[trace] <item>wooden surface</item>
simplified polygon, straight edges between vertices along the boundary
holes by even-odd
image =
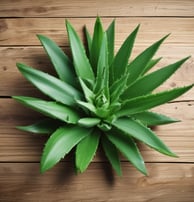
[[[154,130],[159,136],[172,150],[178,154],[180,158],[171,158],[160,154],[143,145],[139,144],[150,175],[146,177],[139,173],[122,157],[123,177],[117,177],[99,150],[93,162],[84,174],[75,175],[72,156],[69,156],[53,169],[43,175],[39,174],[39,161],[46,138],[32,135],[16,130],[15,126],[30,123],[39,118],[40,115],[25,108],[11,99],[11,95],[40,95],[40,93],[23,78],[16,68],[15,63],[22,62],[53,74],[52,67],[35,34],[44,34],[53,39],[69,54],[68,40],[63,19],[68,18],[82,37],[82,26],[86,23],[91,33],[96,15],[101,15],[106,28],[113,18],[116,18],[116,50],[139,22],[141,25],[133,55],[133,57],[149,45],[166,34],[171,32],[171,36],[167,39],[156,55],[164,57],[156,68],[166,65],[189,55],[192,56],[173,77],[160,87],[161,90],[189,84],[194,82],[194,0],[135,0],[124,0],[114,1],[106,0],[100,1],[90,0],[73,0],[69,1],[63,0],[41,0],[37,1],[27,0],[0,0],[0,201],[5,202],[51,201],[102,202],[194,202],[194,89],[173,102],[154,109],[154,111],[166,114],[183,121],[175,124],[157,127]]]

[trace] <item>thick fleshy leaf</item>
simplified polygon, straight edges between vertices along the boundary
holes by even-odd
[[[96,75],[97,72],[97,68],[100,54],[100,50],[102,45],[102,41],[104,36],[104,33],[101,21],[99,17],[97,17],[96,20],[94,28],[93,38],[92,41],[90,58],[90,62],[92,66],[93,70]]]
[[[111,143],[106,136],[103,136],[102,139],[102,143],[103,149],[104,151],[106,156],[114,169],[119,176],[123,175],[122,174],[122,170],[121,169],[119,156],[118,151],[114,144]]]
[[[101,120],[98,118],[90,117],[87,117],[79,119],[78,124],[84,127],[91,128],[89,127],[93,127],[100,123]]]
[[[163,38],[156,42],[146,49],[141,53],[129,64],[127,68],[127,72],[129,73],[128,84],[128,86],[132,84],[135,80],[139,78],[145,70],[145,69],[149,62],[152,58],[160,46],[163,41],[168,37],[168,35],[164,37]]]
[[[146,66],[144,70],[141,74],[144,75],[145,74],[153,67],[162,59],[162,57],[158,57],[160,58],[152,59],[150,60]]]
[[[76,148],[76,166],[77,172],[79,172],[81,173],[85,171],[92,160],[95,154],[98,147],[100,135],[97,131],[94,130],[91,134],[86,137],[79,142]]]
[[[66,26],[71,49],[74,64],[77,75],[77,76],[83,78],[81,79],[89,80],[92,84],[94,80],[94,74],[92,70],[92,68],[86,55],[86,53],[82,43],[76,32],[70,23],[66,20]]]
[[[85,25],[84,30],[87,43],[87,47],[88,49],[87,51],[88,55],[88,59],[90,56],[91,49],[92,43],[92,39],[90,35],[86,26]]]
[[[123,75],[120,79],[119,79],[113,83],[110,89],[110,93],[111,103],[113,103],[117,102],[122,94],[125,90],[127,85],[128,74]]]
[[[94,94],[88,87],[85,81],[80,78],[79,77],[79,81],[83,91],[85,98],[88,102],[92,102],[92,101]]]
[[[69,123],[71,123],[76,124],[79,119],[80,118],[78,114],[72,109],[59,103],[54,102],[50,101],[46,101],[39,99],[30,97],[18,96],[14,96],[13,98],[24,105],[33,109],[49,117],[63,121]]]
[[[78,100],[77,101],[76,100],[77,104],[85,110],[88,110],[94,113],[96,112],[96,109],[94,105],[90,103]]]
[[[107,119],[110,115],[110,111],[109,108],[105,107],[107,106],[103,106],[101,107],[96,109],[96,110],[95,114],[99,117],[103,119]]]
[[[114,120],[114,117],[117,117],[115,116],[115,112],[119,111],[121,108],[122,104],[119,102],[113,102],[115,103],[111,103],[110,107],[109,105],[110,114],[114,115],[113,116],[113,117],[108,117],[111,118],[107,120],[109,121],[110,120]]]
[[[135,98],[129,100],[124,103],[121,109],[117,114],[117,116],[122,116],[134,114],[148,110],[152,108],[170,101],[178,97],[186,92],[194,86],[192,85],[184,87],[178,88],[176,88],[168,91],[164,91],[159,93],[142,96]]]
[[[113,124],[116,128],[120,130],[129,136],[141,141],[151,147],[163,154],[174,157],[178,157],[155,135],[153,131],[152,131],[148,128],[144,126],[138,122],[130,118],[119,118],[121,119],[117,119]]]
[[[97,115],[97,117],[102,118],[107,118],[107,117],[110,113],[109,107],[108,109],[105,105],[101,107],[96,108],[93,104],[87,102],[79,101],[77,99],[77,103],[81,108],[82,106],[82,109],[86,110],[86,114],[87,113],[89,113],[87,110],[88,110],[93,113]]]
[[[106,31],[107,38],[108,50],[108,63],[110,67],[112,63],[114,58],[114,48],[115,32],[115,21],[114,19]]]
[[[41,35],[37,35],[40,41],[49,57],[60,79],[64,81],[73,86],[77,86],[75,84],[75,77],[74,68],[71,62],[67,56],[55,42],[45,36]]]
[[[112,81],[116,81],[118,79],[123,75],[126,73],[126,69],[128,64],[129,58],[131,54],[134,43],[139,27],[139,24],[135,29],[127,38],[124,42],[121,47],[117,53],[111,66],[111,71],[110,69],[112,76],[113,76]]]
[[[177,69],[181,67],[181,65],[190,57],[187,57],[175,63],[169,65],[151,73],[139,79],[135,82],[128,88],[122,96],[122,98],[131,98],[129,99],[136,97],[148,94],[152,92],[154,90],[170,77]]]
[[[76,126],[63,126],[65,127],[61,127],[54,132],[50,137],[47,142],[45,146],[41,160],[41,172],[43,173],[54,166],[55,164],[59,162],[61,158],[64,158],[66,154],[70,152],[72,148],[78,144],[81,140],[89,135],[90,135],[91,131],[90,129],[83,128]]]
[[[103,131],[106,132],[110,130],[111,130],[112,126],[111,124],[104,122],[102,122],[98,124],[98,128]]]
[[[121,151],[121,152],[136,168],[145,175],[147,175],[147,173],[143,158],[142,157],[136,144],[133,139],[129,136],[125,135],[125,134],[112,131],[107,134],[107,138],[115,145],[117,149]]]
[[[67,105],[71,105],[69,106],[75,105],[75,99],[79,99],[82,97],[81,96],[80,92],[70,85],[48,74],[38,70],[34,69],[23,64],[16,63],[19,70],[27,80],[28,80],[33,84],[42,92],[55,100]]]
[[[95,95],[96,94],[100,94],[98,93],[103,92],[107,99],[109,100],[109,74],[108,59],[107,42],[106,34],[105,33],[102,40],[102,44],[100,50],[98,63],[97,68],[97,73],[96,82],[94,90]]]
[[[133,114],[133,118],[134,118],[141,121],[144,124],[149,126],[153,126],[167,124],[178,122],[180,121],[175,119],[174,119],[164,115],[153,112],[147,111],[143,112],[137,114]]]
[[[54,132],[60,125],[64,124],[64,123],[51,119],[44,119],[42,120],[37,122],[31,125],[25,126],[17,126],[17,129],[23,130],[24,131],[33,133],[38,134],[50,134]]]

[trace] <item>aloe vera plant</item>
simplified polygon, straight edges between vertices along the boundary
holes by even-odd
[[[44,148],[41,160],[41,172],[45,172],[56,164],[68,153],[75,147],[75,163],[77,172],[84,172],[93,158],[100,143],[106,155],[118,175],[122,175],[119,156],[119,152],[123,154],[139,171],[146,175],[147,173],[144,161],[138,148],[136,142],[140,141],[161,153],[170,156],[177,157],[148,126],[152,126],[176,122],[178,120],[150,111],[151,108],[158,106],[174,99],[191,89],[193,85],[173,89],[166,91],[155,93],[154,90],[170,77],[189,57],[187,57],[167,66],[155,71],[149,72],[152,67],[158,63],[161,58],[153,59],[154,55],[162,43],[168,35],[159,40],[146,49],[134,59],[130,58],[139,26],[137,26],[124,42],[116,54],[114,51],[115,21],[112,22],[106,31],[104,31],[100,18],[97,16],[94,28],[93,36],[92,37],[85,26],[85,34],[87,43],[85,48],[72,25],[66,19],[66,25],[72,56],[72,60],[60,49],[54,41],[42,35],[37,35],[51,61],[57,73],[58,78],[20,63],[16,64],[22,75],[43,93],[53,100],[48,101],[33,97],[13,96],[14,99],[26,106],[45,115],[45,119],[33,124],[29,126],[18,126],[19,129],[33,133],[50,135]]]

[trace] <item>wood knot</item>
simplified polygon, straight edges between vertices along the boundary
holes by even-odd
[[[172,87],[176,87],[176,83],[174,82],[173,82],[169,85]]]
[[[48,10],[44,7],[36,7],[32,9],[37,13],[44,13]]]
[[[3,71],[7,71],[7,67],[5,66],[3,66],[2,69]]]
[[[7,30],[8,28],[8,26],[6,22],[4,21],[6,20],[0,20],[0,32],[3,32]]]
[[[149,184],[148,183],[147,177],[142,177],[138,179],[137,184],[139,187],[145,187]]]

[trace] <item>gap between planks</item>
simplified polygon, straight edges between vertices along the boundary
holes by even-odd
[[[153,42],[159,39],[170,32],[173,33],[173,37],[169,37],[168,42],[177,44],[181,43],[189,45],[193,42],[194,28],[193,26],[194,22],[194,18],[187,18],[189,19],[179,18],[176,19],[172,18],[143,18],[133,18],[133,21],[128,18],[116,18],[116,43],[120,44],[139,23],[141,24],[140,30],[137,38],[137,42],[148,44]],[[67,44],[68,41],[65,26],[64,19],[52,18],[47,19],[45,18],[25,18],[23,19],[0,19],[1,34],[0,37],[0,45],[14,45],[41,45],[35,36],[37,34],[41,34],[46,35],[56,41],[58,44],[63,46]],[[86,24],[90,32],[92,32],[95,19],[85,18],[68,18],[78,32],[83,38],[83,26]],[[108,27],[112,20],[108,18],[102,18],[102,20],[104,27]]]
[[[162,16],[187,16],[191,17],[194,16],[193,9],[194,11],[194,2],[191,0],[186,0],[182,1],[176,0],[162,0],[164,1],[156,0],[140,0],[142,1],[126,0],[113,1],[107,0],[100,1],[92,0],[75,0],[67,1],[61,0],[49,1],[43,0],[35,2],[31,1],[21,0],[19,4],[17,1],[1,0],[0,3],[0,17],[52,17],[84,17],[88,16],[93,17],[97,15],[102,16],[112,16],[110,17],[119,16],[155,16],[153,17]]]
[[[194,182],[194,164],[151,164],[147,164],[147,168],[149,172],[149,177],[144,176],[127,163],[122,163],[123,176],[119,177],[113,172],[108,163],[100,163],[91,164],[85,173],[77,175],[74,172],[74,168],[68,163],[61,162],[54,168],[44,174],[40,174],[39,169],[39,165],[36,163],[5,163],[0,166],[0,185],[2,185],[0,191],[0,201],[14,201],[18,202],[31,201],[57,201],[81,201],[88,202],[93,201],[98,202],[107,201],[116,202],[120,201],[125,202],[143,202],[147,201],[162,202],[166,201],[187,202],[193,201],[194,194],[193,190]]]
[[[37,113],[25,107],[11,99],[0,99],[0,107],[1,111],[0,118],[0,129],[1,133],[0,138],[0,161],[3,162],[11,161],[9,162],[17,161],[21,162],[34,161],[39,162],[41,156],[42,150],[47,139],[47,136],[32,135],[15,129],[16,125],[22,125],[31,124],[35,122],[41,118],[40,114]],[[144,145],[139,144],[140,149],[144,157],[146,162],[194,162],[194,135],[193,115],[194,101],[187,103],[188,102],[171,103],[155,108],[153,111],[160,113],[162,113],[174,118],[180,119],[182,122],[161,126],[156,127],[154,130],[159,137],[176,153],[181,157],[179,158],[171,158],[167,156],[161,154],[151,149]],[[98,162],[104,160],[103,154],[99,151],[94,160],[94,162]],[[68,158],[64,160],[70,160],[68,156]],[[122,157],[122,161],[126,159]]]

